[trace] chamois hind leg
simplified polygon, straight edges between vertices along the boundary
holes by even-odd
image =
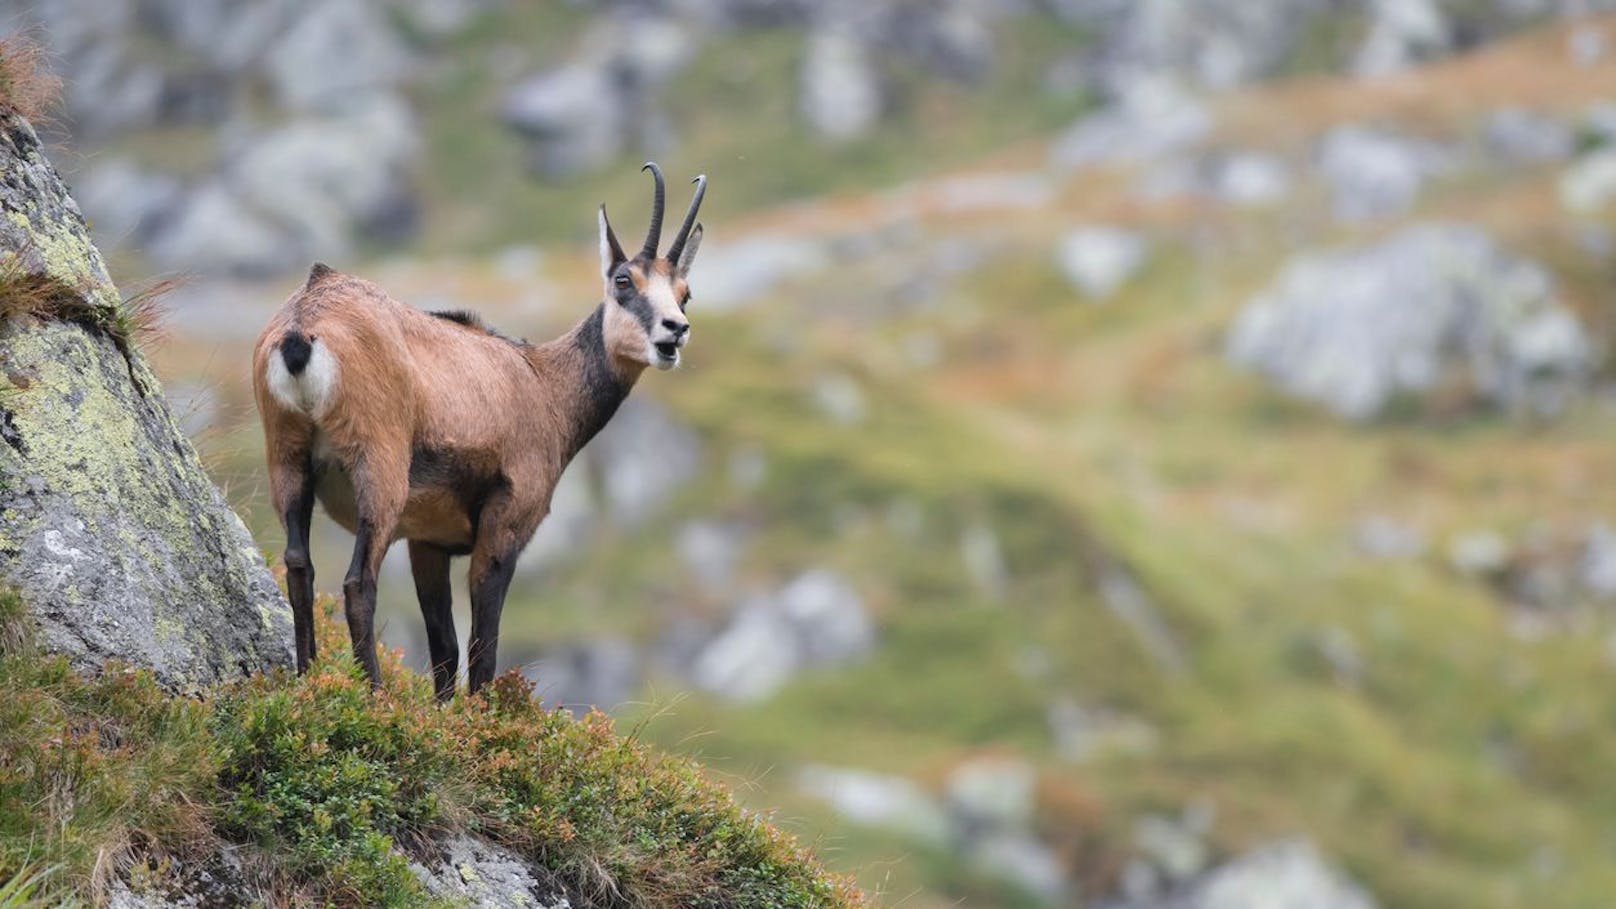
[[[293,612],[296,665],[299,674],[306,672],[316,653],[313,610],[314,594],[314,572],[309,550],[309,534],[315,497],[315,480],[308,450],[310,434],[306,426],[279,426],[274,434],[270,471],[271,497],[286,534],[286,546],[283,556],[288,597]]]
[[[379,467],[388,461],[380,458],[365,458],[353,470],[357,509],[356,536],[353,555],[343,586],[345,611],[356,661],[363,667],[372,687],[380,687],[380,676],[375,646],[374,617],[376,602],[376,576],[381,562],[392,542],[407,494],[407,470],[388,471]]]
[[[468,691],[474,694],[494,677],[501,614],[517,558],[537,523],[512,514],[507,498],[497,497],[486,504],[479,518],[479,527],[471,556],[469,579],[472,613],[471,635],[468,645]]]
[[[442,548],[423,541],[410,540],[408,546],[412,572],[427,634],[435,693],[438,701],[447,701],[453,696],[458,672],[458,647],[452,611],[452,592],[449,573],[450,559],[448,552]]]

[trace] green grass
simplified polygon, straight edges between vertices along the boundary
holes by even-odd
[[[302,679],[276,673],[230,686],[203,701],[167,696],[142,672],[111,668],[92,680],[73,674],[64,661],[15,642],[0,654],[0,683],[9,694],[0,707],[0,879],[9,879],[18,906],[66,895],[100,893],[115,873],[158,887],[171,860],[203,865],[227,844],[236,848],[253,882],[278,904],[321,906],[437,906],[407,866],[436,837],[464,831],[498,842],[545,868],[575,901],[602,906],[828,907],[858,905],[863,899],[847,885],[822,873],[805,852],[734,801],[687,761],[658,756],[597,714],[576,722],[564,712],[543,710],[516,676],[500,678],[485,696],[437,707],[425,680],[387,661],[385,691],[375,695],[356,675],[339,627],[326,620],[321,629],[322,660]],[[61,869],[51,877],[17,877],[43,865]],[[8,624],[15,624],[21,608],[7,597]]]

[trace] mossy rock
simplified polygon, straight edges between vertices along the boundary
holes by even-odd
[[[66,654],[79,669],[95,669],[111,658],[150,668],[164,686],[183,692],[290,662],[290,613],[246,528],[215,488],[175,420],[148,363],[118,327],[120,300],[77,208],[26,121],[6,115],[0,121],[0,247],[12,280],[0,283],[0,294],[45,286],[78,299],[53,315],[1,300],[0,359],[0,579],[26,602],[39,645]]]

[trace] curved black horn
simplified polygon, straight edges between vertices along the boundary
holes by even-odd
[[[649,170],[652,174],[655,185],[651,217],[646,238],[641,254],[649,259],[656,259],[665,205],[665,190],[663,174],[656,162],[646,162],[642,167],[642,171]]]
[[[696,220],[705,193],[707,177],[703,174],[698,176],[692,181],[696,186],[693,197],[681,226],[668,251],[668,259],[677,263]]]

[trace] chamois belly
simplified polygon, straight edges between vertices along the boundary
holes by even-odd
[[[393,538],[426,541],[458,552],[467,551],[473,545],[475,534],[472,511],[481,500],[478,487],[484,485],[465,477],[453,476],[442,468],[446,460],[418,454],[412,461],[408,495]],[[351,533],[357,533],[358,509],[352,478],[346,467],[334,458],[322,457],[317,448],[315,461],[316,497],[330,518]]]

